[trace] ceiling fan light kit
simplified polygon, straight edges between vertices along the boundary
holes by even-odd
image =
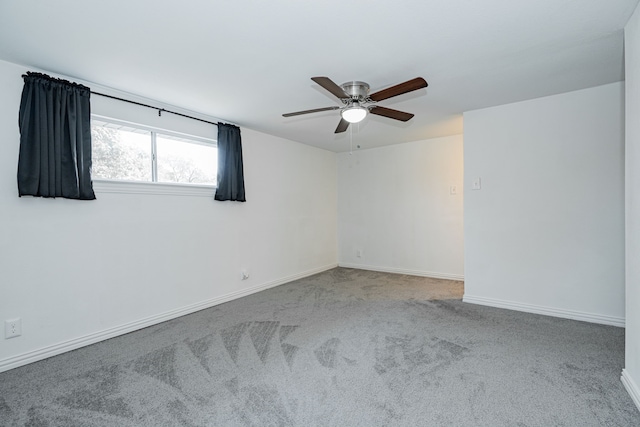
[[[353,103],[355,104],[346,108],[341,111],[341,115],[343,119],[350,123],[358,123],[362,121],[367,116],[368,110],[357,103]]]
[[[369,95],[370,86],[366,82],[356,81],[347,82],[339,86],[327,77],[312,77],[313,81],[338,98],[343,103],[342,107],[334,106],[283,114],[285,118],[304,114],[341,109],[341,119],[334,133],[345,132],[350,123],[360,123],[369,113],[405,122],[413,118],[413,114],[376,105],[379,101],[420,89],[429,86],[423,78],[419,77],[374,93]]]

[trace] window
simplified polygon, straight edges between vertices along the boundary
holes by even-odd
[[[92,138],[92,179],[98,179],[145,183],[166,183],[207,186],[215,186],[217,171],[217,149],[214,140],[175,133],[117,121],[98,119],[94,117],[91,124]]]
[[[151,132],[118,126],[114,124],[92,120],[91,126],[92,136],[92,178],[102,179],[136,181],[152,181],[152,139]]]
[[[211,144],[200,144],[188,139],[162,134],[156,134],[157,181],[162,182],[194,183],[215,185],[217,170],[217,149]]]

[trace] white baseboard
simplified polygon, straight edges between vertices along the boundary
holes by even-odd
[[[625,327],[625,318],[605,315],[596,314],[535,305],[521,303],[496,299],[491,298],[479,297],[466,294],[463,297],[463,302],[494,307],[545,315],[600,324],[616,326],[621,327]]]
[[[192,313],[208,308],[242,297],[306,277],[337,267],[337,263],[324,266],[279,279],[203,301],[163,313],[138,320],[56,344],[44,347],[21,354],[0,360],[0,372],[2,372],[86,346],[108,339]]]
[[[640,411],[640,389],[633,379],[631,377],[626,369],[622,370],[621,380],[625,388],[631,397],[636,406]]]
[[[386,267],[374,266],[362,264],[340,263],[337,265],[341,267],[382,272],[401,274],[442,279],[461,281],[464,281],[464,275],[458,274],[445,273],[431,272],[419,270],[399,269],[401,268]]]

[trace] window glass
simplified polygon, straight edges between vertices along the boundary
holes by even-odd
[[[114,126],[107,123],[92,122],[92,178],[105,179],[139,181],[152,181],[151,132],[139,130],[130,130]]]
[[[167,135],[156,134],[157,154],[157,170],[158,182],[168,182],[216,185],[217,163],[217,149],[213,144],[199,143],[182,138],[178,138]]]

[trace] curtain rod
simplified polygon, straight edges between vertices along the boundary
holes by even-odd
[[[170,113],[176,115],[195,120],[210,124],[216,125],[220,124],[217,122],[213,122],[173,111],[138,102],[125,99],[118,97],[97,92],[91,91],[91,94],[97,95],[117,100],[137,105],[157,110],[160,117],[163,112]]]

